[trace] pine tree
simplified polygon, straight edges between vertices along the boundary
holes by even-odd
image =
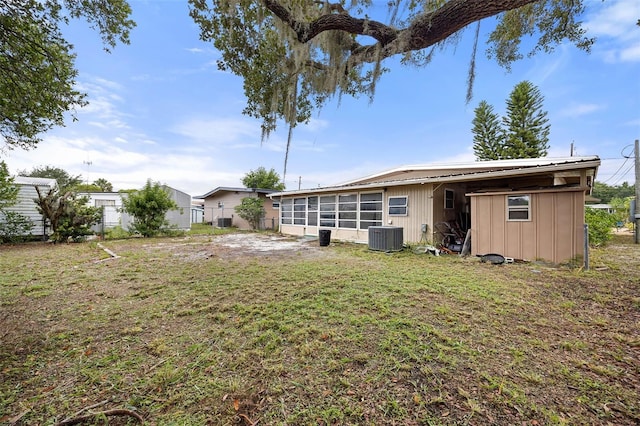
[[[483,100],[474,111],[475,115],[472,131],[474,135],[474,142],[473,149],[477,159],[482,161],[487,160],[497,160],[501,159],[501,148],[504,142],[504,134],[500,125],[499,116],[493,110],[492,106]]]
[[[515,86],[506,102],[507,106],[507,115],[502,119],[506,136],[504,141],[503,158],[533,158],[547,156],[550,127],[548,123],[547,112],[542,110],[544,98],[537,87],[528,81],[522,81]]]
[[[550,127],[548,123],[547,112],[542,110],[544,99],[538,88],[528,81],[517,83],[506,102],[507,110],[500,123],[498,115],[493,112],[493,107],[483,100],[474,111],[473,127],[474,141],[473,147],[477,160],[493,160],[543,157],[547,155]]]

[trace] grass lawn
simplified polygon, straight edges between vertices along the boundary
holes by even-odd
[[[410,251],[388,254],[369,251],[366,246],[335,243],[319,249],[316,242],[284,252],[254,252],[215,245],[225,235],[191,235],[173,238],[113,240],[100,243],[121,257],[112,258],[95,242],[68,245],[30,244],[0,247],[0,424],[53,425],[67,418],[103,412],[84,424],[137,424],[136,413],[149,425],[555,425],[638,425],[640,418],[640,251],[628,235],[620,236],[607,248],[592,251],[591,271],[549,267],[533,263],[496,266],[454,256],[417,255]]]

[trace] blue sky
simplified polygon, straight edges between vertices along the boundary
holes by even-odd
[[[634,24],[640,17],[640,3],[636,0],[586,0],[588,7],[584,20],[591,36],[599,38],[590,55],[570,45],[559,46],[554,52],[520,60],[509,74],[479,51],[473,101],[465,103],[467,73],[473,30],[467,30],[458,48],[440,52],[426,68],[401,67],[394,58],[383,63],[392,70],[379,81],[374,102],[346,97],[329,103],[309,124],[295,129],[286,178],[287,189],[326,186],[407,164],[473,161],[471,124],[474,109],[482,99],[494,106],[496,112],[503,115],[507,96],[519,81],[528,80],[540,88],[551,125],[549,157],[569,156],[572,141],[575,155],[597,155],[603,160],[597,180],[613,185],[634,181],[633,160],[623,158],[633,154],[633,141],[640,138],[640,28]],[[240,186],[244,173],[262,166],[282,174],[287,133],[284,125],[262,144],[259,122],[240,114],[245,105],[241,78],[217,70],[215,61],[219,56],[212,45],[199,41],[199,30],[189,16],[185,0],[132,0],[133,18],[137,23],[129,45],[119,45],[109,54],[104,52],[99,36],[83,22],[73,22],[65,32],[77,51],[78,87],[88,93],[89,105],[76,113],[79,120],[48,132],[37,149],[7,151],[2,155],[12,172],[43,165],[57,166],[90,182],[102,177],[113,183],[116,189],[140,188],[149,178],[197,196],[219,186]],[[481,35],[490,31],[489,23],[483,23]]]

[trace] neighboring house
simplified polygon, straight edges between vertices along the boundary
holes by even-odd
[[[92,226],[92,230],[97,233],[102,234],[107,230],[119,226],[126,230],[131,222],[132,217],[122,210],[123,202],[123,193],[115,192],[92,192],[81,195],[87,195],[89,198],[88,204],[93,207],[102,207],[102,219],[100,223]]]
[[[93,192],[85,194],[89,197],[89,205],[96,207],[103,207],[103,211],[102,222],[92,227],[95,232],[103,233],[105,230],[120,226],[127,231],[134,218],[123,210],[123,197],[127,197],[127,193],[113,192]],[[162,186],[170,193],[170,198],[174,200],[178,206],[178,210],[171,210],[166,213],[165,217],[169,222],[169,226],[184,230],[190,229],[191,221],[191,196],[188,194],[165,185]]]
[[[332,230],[332,239],[369,243],[369,227],[402,227],[403,242],[439,244],[451,237],[452,247],[459,249],[469,229],[472,254],[496,253],[508,257],[531,260],[542,259],[559,263],[579,258],[583,255],[585,195],[590,193],[600,161],[597,156],[586,157],[544,158],[474,162],[465,164],[405,166],[331,187],[273,193],[268,196],[280,202],[280,231],[292,235],[318,235],[321,229]]]
[[[602,210],[607,212],[608,213],[613,213],[614,211],[613,207],[609,204],[605,204],[599,203],[601,204],[586,204],[585,207],[587,208],[591,208],[597,210]]]
[[[235,207],[241,204],[243,198],[250,197],[257,197],[264,200],[265,217],[261,228],[266,229],[276,229],[278,222],[278,210],[277,203],[266,196],[277,191],[273,190],[226,187],[218,187],[201,196],[195,197],[204,200],[204,221],[219,227],[228,227],[232,226],[242,229],[252,229],[248,222],[240,217],[235,211]]]
[[[40,190],[40,193],[44,196],[51,190],[57,188],[57,180],[46,178],[15,176],[14,183],[19,189],[16,204],[5,209],[16,212],[31,219],[34,226],[30,232],[34,236],[43,237],[51,234],[51,230],[43,217],[38,211],[37,206],[34,200],[38,198],[36,187]]]

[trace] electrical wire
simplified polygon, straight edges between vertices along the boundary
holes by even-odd
[[[633,169],[635,164],[633,163],[631,164],[630,164],[628,168],[622,173],[618,179],[612,186],[616,186],[622,181],[626,181],[625,176]]]
[[[625,157],[625,160],[619,168],[606,180],[601,183],[606,183],[614,179],[618,173],[625,165],[629,160],[630,157]]]

